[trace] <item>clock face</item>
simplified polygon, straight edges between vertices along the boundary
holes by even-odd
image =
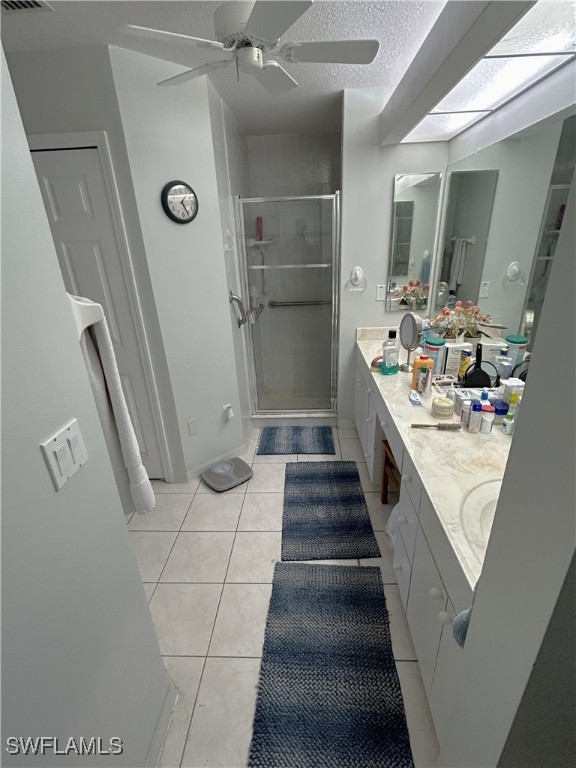
[[[198,212],[198,200],[194,191],[188,184],[180,181],[172,181],[165,185],[162,191],[161,200],[163,208],[167,216],[172,220],[178,223],[189,223],[195,218]]]

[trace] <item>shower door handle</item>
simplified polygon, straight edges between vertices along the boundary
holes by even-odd
[[[240,318],[236,318],[239,328],[248,321],[248,320],[242,301],[239,296],[235,295],[230,289],[229,294],[229,303],[237,303],[240,313]]]

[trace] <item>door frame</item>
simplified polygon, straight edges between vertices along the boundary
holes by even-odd
[[[237,230],[239,279],[242,289],[242,294],[249,306],[250,299],[249,295],[246,241],[243,207],[244,203],[299,201],[309,201],[330,200],[332,205],[332,296],[331,367],[331,406],[329,410],[281,411],[262,411],[258,409],[257,380],[252,323],[246,323],[248,363],[248,373],[252,411],[252,415],[264,418],[275,418],[284,415],[297,417],[301,416],[323,418],[337,415],[338,403],[339,321],[340,270],[340,190],[334,193],[322,195],[279,196],[261,197],[234,197],[234,209]]]
[[[96,148],[102,169],[105,187],[111,204],[112,223],[118,247],[120,263],[128,298],[128,308],[134,325],[139,353],[144,373],[144,383],[151,409],[156,439],[159,449],[164,478],[168,482],[173,482],[174,477],[165,425],[161,410],[159,394],[150,351],[150,346],[144,323],[141,301],[138,292],[129,242],[111,155],[107,131],[96,131],[61,133],[39,134],[26,135],[30,150],[62,150],[84,148]]]

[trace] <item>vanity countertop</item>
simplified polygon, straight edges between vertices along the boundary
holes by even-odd
[[[430,500],[471,586],[475,586],[482,568],[483,554],[469,544],[462,527],[461,510],[466,497],[481,484],[503,478],[512,439],[496,425],[490,434],[471,434],[463,429],[455,432],[426,429],[411,429],[411,423],[440,423],[430,413],[431,401],[438,393],[423,402],[425,407],[414,407],[409,400],[411,374],[399,372],[395,375],[385,376],[379,373],[371,373],[377,389],[384,400]],[[357,345],[368,368],[372,359],[381,353],[383,333],[376,339],[376,329],[358,329]],[[405,360],[406,352],[401,350],[401,360]]]

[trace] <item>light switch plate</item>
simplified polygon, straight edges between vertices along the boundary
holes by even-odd
[[[77,420],[75,419],[52,435],[45,442],[41,443],[40,447],[56,491],[60,490],[63,486],[86,462],[88,458],[87,453]]]

